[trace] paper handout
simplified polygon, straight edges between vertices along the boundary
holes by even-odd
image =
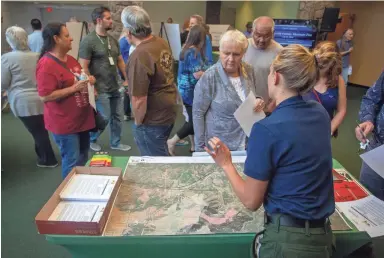
[[[250,93],[245,100],[234,113],[234,116],[248,137],[250,136],[251,131],[254,124],[264,118],[265,118],[265,114],[263,111],[259,112],[254,112],[254,110],[256,103],[256,98],[252,91]]]
[[[98,222],[102,215],[106,206],[106,203],[98,202],[87,202],[65,201],[61,201],[58,205],[53,212],[49,218],[49,220],[58,221],[64,221],[85,222]]]
[[[338,210],[342,212],[360,231],[365,231],[372,237],[384,236],[384,202],[371,195],[359,200],[347,202],[340,202],[336,203]]]
[[[361,155],[360,156],[366,164],[378,174],[382,177],[384,178],[384,145],[382,145],[365,153]]]
[[[88,84],[88,88],[89,102],[92,107],[96,110],[95,94],[94,87],[94,86],[89,83]]]
[[[79,174],[73,176],[67,185],[64,189],[60,194],[60,199],[68,201],[108,201],[115,185],[118,179],[118,176],[91,175]]]

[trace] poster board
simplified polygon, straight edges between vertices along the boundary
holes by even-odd
[[[180,27],[180,25],[178,24],[172,24],[164,23],[165,32],[163,29],[162,38],[167,41],[167,36],[169,37],[168,38],[173,57],[175,60],[179,60],[181,49]],[[152,34],[156,36],[159,36],[161,29],[161,23],[156,22],[152,22],[154,23],[151,23],[152,30]]]
[[[215,47],[219,47],[219,43],[222,35],[230,28],[230,25],[214,24],[208,24],[208,25],[210,28],[210,33],[212,36],[212,46]]]
[[[66,25],[67,28],[71,37],[73,38],[72,45],[72,49],[67,53],[76,59],[78,59],[79,47],[81,39],[87,35],[87,30],[85,26],[83,29],[84,23],[82,22],[67,22]],[[87,27],[89,26],[87,25],[86,25]]]

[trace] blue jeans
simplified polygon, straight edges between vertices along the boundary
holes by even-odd
[[[364,162],[363,161],[360,176],[360,182],[375,196],[380,199],[384,201],[384,179],[373,170]]]
[[[343,66],[342,71],[342,76],[344,80],[345,84],[346,87],[348,83],[348,78],[349,74],[348,76],[349,71],[349,67],[345,67],[345,69]]]
[[[141,125],[137,126],[133,124],[132,128],[135,141],[139,149],[141,156],[169,156],[167,141],[173,128],[173,124],[171,125]]]
[[[68,175],[75,166],[84,166],[88,159],[88,155],[90,140],[88,131],[83,132],[72,134],[60,135],[56,134],[52,134],[55,141],[59,148],[61,154],[62,162],[62,175],[63,179]]]
[[[109,123],[110,131],[110,145],[113,147],[117,147],[120,143],[122,129],[123,113],[123,95],[118,91],[111,93],[100,93],[96,101],[96,107],[99,113],[104,117],[105,121]],[[96,143],[98,138],[104,131],[100,131],[96,132],[90,132],[90,142]]]

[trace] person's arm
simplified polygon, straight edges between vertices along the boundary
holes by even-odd
[[[349,48],[349,50],[342,52],[340,52],[341,56],[344,56],[352,52],[353,51],[353,47]]]
[[[188,73],[192,73],[193,77],[197,80],[199,80],[202,76],[204,73],[202,65],[201,66],[202,61],[200,56],[199,54],[196,58],[195,55],[194,50],[187,50],[184,57],[184,64],[182,67],[182,71],[180,72]]]
[[[55,76],[45,71],[38,68],[36,73],[36,77],[38,88],[38,92],[40,99],[44,102],[49,102],[54,101],[65,98],[77,92],[82,90],[87,87],[88,81],[89,80],[77,81],[71,86],[66,88],[58,89],[58,82]]]
[[[1,89],[4,90],[8,90],[10,86],[12,78],[12,73],[11,75],[9,64],[7,58],[3,55],[1,58]]]
[[[69,87],[62,89],[53,91],[53,92],[48,95],[44,96],[40,96],[40,98],[43,102],[47,102],[56,101],[56,100],[65,98],[73,94],[86,88],[87,86],[88,81],[81,81],[77,82],[73,85]]]
[[[333,134],[338,128],[341,124],[345,117],[347,110],[347,103],[346,88],[345,83],[342,77],[343,76],[339,76],[338,91],[338,101],[336,113],[331,122],[331,132],[332,136]]]
[[[128,86],[128,82],[126,73],[125,68],[126,66],[123,58],[120,54],[118,57],[117,67],[118,66],[120,72],[123,76],[123,78],[125,78],[123,85],[125,87],[126,87]]]
[[[89,41],[87,37],[80,42],[79,49],[79,62],[81,66],[85,73],[89,76],[91,75],[89,71],[89,66],[92,55],[93,50],[92,45]]]
[[[118,56],[117,61],[117,66],[120,72],[124,78],[123,86],[126,87],[128,86],[128,81],[126,73],[126,67],[124,59],[123,59],[119,41],[112,39],[114,40],[116,45],[117,45]]]
[[[370,133],[371,133],[374,128],[374,122],[376,118],[379,108],[379,104],[384,102],[383,95],[384,97],[384,73],[383,71],[379,78],[372,87],[368,90],[364,96],[363,96],[359,113],[359,118],[361,123],[360,126],[355,129],[356,136],[360,141],[365,142],[364,138]],[[361,129],[363,131],[364,137],[363,137],[360,132]]]
[[[213,56],[212,47],[212,43],[208,35],[206,37],[206,57],[208,61],[209,65],[213,65]]]
[[[258,210],[263,203],[268,186],[269,180],[261,180],[248,176],[244,179],[240,176],[238,172],[234,166],[232,162],[230,151],[227,146],[216,137],[215,138],[210,139],[209,143],[211,150],[205,147],[206,152],[208,152],[215,161],[224,171],[235,193],[240,200],[246,208],[253,211]]]
[[[147,101],[148,93],[150,82],[150,76],[154,72],[150,70],[151,66],[154,69],[150,63],[149,57],[145,56],[145,53],[140,53],[141,55],[139,58],[136,54],[129,62],[128,71],[128,77],[130,78],[130,82],[129,89],[130,87],[132,109],[134,116],[136,125],[140,125],[143,123],[147,110]]]
[[[342,56],[343,56],[350,53],[349,51],[350,50],[346,51],[341,52],[342,46],[341,47],[342,43],[342,40],[338,40],[337,39],[336,44],[340,50],[341,57]]]
[[[79,62],[81,66],[85,73],[89,76],[91,75],[89,69],[90,60],[81,58],[79,58]]]
[[[194,78],[198,80],[203,76],[204,72],[201,70],[200,71],[193,73]]]
[[[147,96],[132,96],[132,102],[131,100],[132,105],[132,109],[133,111],[135,123],[136,125],[140,125],[143,123],[147,110]]]
[[[194,135],[195,147],[195,151],[204,151],[205,141],[205,135],[206,131],[205,124],[206,114],[211,104],[213,96],[213,89],[214,85],[209,83],[210,81],[206,73],[200,79],[195,86],[194,93],[193,103],[192,107],[193,111],[192,113],[193,117],[193,124],[195,136]]]

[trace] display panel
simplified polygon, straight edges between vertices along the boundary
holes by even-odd
[[[316,20],[287,19],[274,19],[275,23],[274,35],[274,39],[283,46],[286,46],[290,44],[299,44],[309,48],[313,48],[316,44],[316,40],[318,29],[318,21]]]

